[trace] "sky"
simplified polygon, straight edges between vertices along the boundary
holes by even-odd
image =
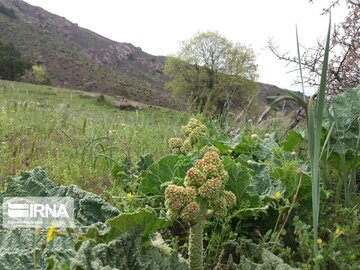
[[[258,66],[259,82],[273,84],[282,88],[300,90],[300,86],[295,86],[293,82],[299,74],[289,72],[293,68],[278,60],[266,47],[269,39],[272,39],[282,52],[287,52],[291,55],[296,56],[296,34],[295,30],[297,24],[301,46],[310,47],[315,45],[318,39],[323,39],[327,33],[328,16],[321,16],[322,9],[330,4],[328,0],[317,0],[313,5],[306,0],[145,0],[24,0],[30,4],[41,7],[50,12],[66,18],[82,27],[89,29],[101,35],[116,41],[131,43],[146,52],[155,55],[167,55],[176,54],[180,49],[181,42],[190,38],[199,32],[216,31],[230,40],[251,46],[256,55],[256,62]],[[338,23],[342,21],[346,13],[346,7],[339,6],[332,12],[332,23]],[[314,89],[307,89],[308,94]]]

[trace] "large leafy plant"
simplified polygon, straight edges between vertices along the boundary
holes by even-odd
[[[44,171],[37,168],[18,177],[12,177],[7,180],[5,190],[0,192],[0,202],[5,197],[28,196],[69,196],[74,198],[75,204],[75,220],[76,226],[75,230],[48,229],[53,231],[50,238],[46,232],[32,229],[17,229],[9,230],[0,226],[0,269],[77,269],[81,270],[118,269],[188,269],[187,263],[179,261],[176,253],[164,256],[159,249],[150,245],[150,234],[157,230],[168,226],[168,221],[158,217],[152,209],[140,209],[133,213],[123,213],[96,195],[79,189],[76,185],[64,186],[59,186],[50,181]],[[2,211],[0,211],[0,222],[2,219]]]
[[[360,156],[359,152],[360,148],[360,110],[359,106],[360,96],[360,88],[356,89],[348,89],[341,94],[333,98],[329,107],[325,112],[324,117],[324,127],[326,131],[326,147],[324,150],[324,156],[327,160],[338,173],[338,179],[336,196],[336,202],[339,203],[342,191],[344,191],[345,206],[348,207],[352,206],[354,192],[356,189],[356,172],[360,165]]]

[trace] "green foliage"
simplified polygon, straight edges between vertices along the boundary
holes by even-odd
[[[250,203],[251,201],[259,203],[259,200],[266,200],[272,198],[275,192],[281,192],[286,198],[290,198],[295,192],[298,182],[298,173],[303,174],[303,182],[299,192],[303,194],[302,199],[306,200],[310,195],[308,190],[310,181],[307,167],[297,156],[297,152],[290,153],[303,139],[299,133],[292,131],[287,136],[285,140],[281,143],[277,142],[275,138],[268,135],[264,139],[255,134],[240,133],[232,142],[224,142],[214,141],[214,145],[224,154],[223,162],[229,174],[229,180],[227,184],[230,190],[236,194],[238,199],[238,204],[249,204],[256,207]],[[256,196],[257,200],[252,199],[247,196]]]
[[[324,113],[324,127],[329,132],[333,123],[336,127],[332,130],[329,143],[331,151],[339,154],[345,151],[346,154],[351,154],[353,158],[355,154],[359,150],[358,138],[360,130],[359,122],[360,120],[360,109],[357,102],[360,100],[360,88],[355,89],[349,89],[340,94],[332,99],[329,109]]]
[[[224,158],[223,156],[224,169],[228,172],[229,176],[229,179],[226,184],[226,189],[233,192],[236,196],[237,200],[237,204],[240,204],[245,195],[246,189],[250,184],[251,182],[251,170],[246,166],[240,163],[238,163],[233,159],[231,157],[225,156]]]
[[[100,104],[105,104],[106,103],[106,99],[105,99],[104,95],[99,95],[98,99],[97,97],[97,102]]]
[[[141,230],[135,229],[122,235],[116,239],[106,244],[95,244],[92,241],[88,240],[83,243],[77,252],[71,264],[71,269],[82,270],[93,270],[104,269],[114,270],[118,269],[131,270],[150,270],[154,269],[175,270],[187,270],[188,266],[186,262],[180,262],[177,254],[173,253],[168,257],[161,254],[157,248],[151,246],[144,249],[141,248]]]
[[[169,152],[169,147],[167,143],[170,137],[179,136],[180,128],[189,118],[188,114],[161,108],[144,108],[138,111],[123,111],[116,109],[111,105],[114,97],[106,96],[107,103],[103,105],[96,101],[98,94],[91,96],[86,92],[65,89],[53,88],[37,85],[0,81],[0,186],[4,184],[6,177],[20,171],[39,166],[46,167],[50,178],[57,183],[67,185],[71,183],[77,184],[82,188],[100,194],[113,188],[117,188],[125,177],[111,173],[114,166],[127,160],[131,173],[130,182],[120,184],[127,185],[136,180],[131,174],[137,160],[146,153],[152,153],[153,159],[158,160]],[[112,155],[112,160],[108,158]]]
[[[311,183],[309,170],[298,154],[284,151],[284,144],[292,147],[297,147],[288,140],[280,140],[273,134],[267,134],[263,137],[253,134],[242,132],[235,138],[229,141],[214,141],[214,145],[221,151],[224,167],[230,176],[225,188],[236,194],[237,200],[236,206],[232,209],[224,221],[217,221],[208,226],[206,230],[207,234],[213,236],[206,239],[210,242],[206,248],[206,265],[214,268],[214,262],[211,258],[219,256],[221,243],[238,236],[249,237],[254,241],[258,241],[273,248],[284,242],[288,242],[290,238],[287,231],[288,227],[286,216],[291,217],[292,212],[301,211],[309,211],[309,205],[311,198]]]
[[[185,135],[185,139],[179,138],[171,138],[169,139],[169,143],[172,153],[176,155],[181,154],[186,154],[192,151],[194,146],[198,143],[205,139],[207,136],[208,130],[207,132],[207,127],[198,120],[195,118],[191,118],[187,124],[187,125],[182,126],[181,129],[184,135]]]
[[[153,210],[140,209],[136,213],[120,214],[118,209],[112,206],[96,195],[79,189],[74,185],[68,186],[58,186],[50,181],[42,169],[36,169],[32,171],[23,173],[20,177],[11,178],[7,179],[5,191],[0,192],[0,202],[4,197],[23,196],[66,196],[73,197],[75,201],[75,218],[76,228],[74,232],[62,232],[65,236],[56,236],[52,241],[51,245],[45,241],[46,235],[41,234],[39,239],[34,242],[34,229],[21,229],[7,230],[0,226],[0,240],[2,244],[0,248],[0,269],[34,269],[46,269],[64,269],[143,269],[187,269],[187,264],[180,261],[175,253],[165,257],[158,248],[149,246],[149,242],[144,246],[144,240],[148,241],[150,233],[160,228],[164,228],[168,224],[166,220],[158,218]],[[2,221],[2,210],[0,216]]]
[[[98,95],[84,99],[84,93],[0,81],[0,179],[24,168],[43,164],[57,183],[76,183],[106,197],[107,201],[117,203],[115,208],[98,196],[80,189],[75,185],[59,186],[51,182],[43,171],[38,169],[8,179],[0,194],[0,203],[3,196],[47,196],[66,195],[75,197],[77,229],[58,232],[51,243],[46,243],[46,231],[0,229],[0,269],[114,269],[188,269],[188,264],[180,259],[173,249],[182,254],[189,254],[188,231],[203,238],[190,237],[197,250],[204,250],[203,269],[278,269],[312,269],[314,265],[312,250],[313,244],[313,228],[311,224],[311,178],[306,137],[301,130],[282,132],[278,127],[282,120],[263,122],[267,130],[249,122],[237,127],[239,133],[231,139],[217,127],[215,122],[210,122],[206,136],[200,131],[201,139],[193,145],[187,155],[169,155],[168,138],[179,137],[180,127],[188,122],[186,114],[154,109],[134,112],[121,112],[107,105],[112,99],[107,95],[105,104],[99,104],[96,99]],[[319,255],[316,259],[320,269],[346,269],[357,270],[360,256],[359,235],[359,197],[354,184],[350,207],[342,207],[346,187],[353,184],[359,164],[358,154],[359,138],[359,89],[353,89],[335,97],[324,116],[321,140],[321,175],[318,237]],[[236,195],[236,203],[224,217],[213,217],[210,211],[204,215],[208,220],[202,224],[177,220],[169,226],[169,221],[163,218],[166,212],[164,191],[167,187],[177,185],[181,195],[177,197],[186,211],[181,217],[187,220],[191,213],[196,213],[202,202],[187,204],[194,194],[189,184],[195,185],[207,199],[218,193],[217,181],[212,181],[211,189],[199,189],[197,185],[202,181],[203,170],[191,170],[209,149],[220,154],[221,164],[229,176],[224,188]],[[189,169],[199,178],[190,178],[186,175]],[[211,162],[218,169],[220,162]],[[185,127],[184,132],[190,135],[191,131]],[[190,137],[198,137],[196,132]]]
[[[32,171],[23,173],[18,177],[9,177],[6,183],[5,190],[0,192],[0,202],[5,197],[30,196],[36,197],[41,196],[68,196],[74,198],[75,208],[74,214],[77,226],[82,227],[78,230],[84,230],[88,226],[97,222],[104,222],[109,218],[116,216],[120,212],[116,208],[111,206],[98,196],[94,194],[81,190],[77,186],[73,185],[67,187],[56,185],[48,179],[44,171],[40,169],[35,169]],[[34,246],[34,229],[22,229],[6,230],[0,225],[0,238],[2,244],[0,250],[0,269],[13,269],[14,265],[18,269],[31,269],[33,264],[33,256],[34,252],[39,252],[39,260],[40,265],[44,265],[45,258],[53,254],[59,260],[68,260],[75,254],[74,245],[74,236],[55,238],[53,248],[48,247],[41,253],[40,247]],[[46,235],[42,235],[39,244],[44,245]],[[2,223],[2,210],[0,213],[0,224]]]
[[[342,191],[344,191],[345,207],[351,207],[354,202],[354,195],[356,191],[356,172],[360,167],[360,156],[359,152],[360,148],[360,112],[358,104],[360,97],[360,89],[348,89],[341,94],[333,98],[329,107],[324,116],[324,126],[327,136],[325,141],[326,147],[323,152],[326,154],[325,156],[329,165],[329,169],[334,168],[338,173],[338,179],[336,197],[336,202],[340,201]],[[328,182],[327,184],[332,184]]]
[[[175,57],[168,57],[165,64],[165,73],[172,79],[166,86],[172,90],[174,94],[184,98],[190,98],[190,102],[197,105],[201,112],[210,113],[215,109],[215,113],[221,116],[224,112],[226,106],[232,105],[234,100],[238,103],[256,89],[256,84],[251,82],[255,80],[257,67],[255,63],[255,55],[252,49],[240,44],[234,44],[218,33],[207,31],[209,32],[199,33],[190,39],[184,42],[180,51]]]
[[[6,7],[2,4],[0,4],[0,13],[2,13],[13,19],[17,19],[17,16],[14,10]]]
[[[259,124],[273,109],[277,108],[279,104],[285,101],[289,100],[295,102],[298,106],[302,108],[306,111],[307,110],[308,102],[305,95],[301,94],[301,93],[288,90],[285,90],[285,95],[283,95],[279,97],[274,97],[275,99],[270,103],[268,107],[260,116],[258,120]]]
[[[22,57],[20,52],[11,44],[4,44],[0,42],[0,79],[7,80],[18,80],[21,76],[25,74],[25,71],[31,67],[31,63],[27,60]]]
[[[302,135],[298,132],[293,130],[290,130],[287,135],[285,140],[282,144],[284,151],[288,151],[290,152],[296,150],[298,145],[304,141],[304,139]]]
[[[331,24],[331,16],[329,22],[325,47],[324,52],[324,56],[320,81],[320,86],[317,95],[316,105],[314,100],[310,99],[307,105],[306,116],[307,124],[310,159],[312,194],[312,209],[313,231],[313,253],[315,264],[315,269],[319,269],[318,260],[318,252],[319,244],[317,243],[320,205],[320,156],[321,144],[322,128],[323,114],[325,103],[328,69],[330,46]],[[300,53],[298,36],[296,32],[298,57],[300,63]],[[301,64],[299,64],[300,69],[301,71]]]
[[[359,209],[355,208],[351,209],[346,208],[342,209],[336,206],[323,206],[321,210],[327,218],[320,222],[319,245],[319,254],[318,263],[321,269],[358,269],[358,262],[360,255],[360,244],[358,239],[359,218]],[[312,233],[311,226],[307,224],[297,216],[295,216],[292,222],[294,226],[294,230],[296,241],[298,245],[297,250],[297,256],[299,257],[298,266],[304,269],[312,269],[312,255],[311,250],[312,242],[311,235]]]
[[[77,221],[84,225],[89,225],[98,222],[105,222],[106,220],[119,214],[119,210],[107,203],[97,195],[79,189],[76,185],[64,186],[58,186],[49,180],[45,172],[41,168],[37,168],[28,172],[24,172],[18,177],[9,177],[6,182],[5,189],[0,192],[0,198],[21,196],[26,197],[34,197],[51,196],[55,197],[68,196],[74,198],[75,214],[74,212]]]
[[[25,77],[24,80],[33,83],[38,84],[51,85],[50,77],[49,76],[46,71],[44,67],[37,65],[33,65],[31,68],[24,77]]]
[[[196,161],[195,166],[189,169],[186,174],[184,181],[185,186],[169,185],[165,190],[165,205],[167,209],[167,215],[172,221],[180,219],[189,224],[190,228],[189,241],[189,263],[191,270],[203,270],[203,236],[205,221],[206,218],[210,219],[213,216],[220,218],[224,218],[229,210],[236,204],[236,196],[230,191],[225,190],[225,185],[228,179],[228,175],[220,159],[218,151],[214,148],[204,147],[206,151],[202,151],[201,158]]]
[[[149,166],[149,168],[140,175],[140,179],[139,192],[143,194],[154,195],[163,195],[166,187],[170,184],[175,183],[175,184],[182,183],[187,171],[192,165],[192,161],[190,156],[166,156]]]
[[[241,239],[238,241],[229,241],[224,244],[223,248],[218,265],[215,269],[224,269],[259,270],[293,270],[297,269],[288,265],[280,258],[276,256],[270,251],[259,246],[255,244],[248,240]]]
[[[150,234],[159,229],[168,227],[169,224],[168,221],[162,218],[158,218],[155,212],[151,209],[140,209],[133,213],[123,213],[117,216],[106,221],[107,229],[99,231],[96,227],[90,227],[86,233],[79,235],[79,239],[92,239],[98,243],[108,243],[116,239],[126,232],[131,230],[135,228],[141,224],[142,228],[142,232],[143,240],[149,240]]]

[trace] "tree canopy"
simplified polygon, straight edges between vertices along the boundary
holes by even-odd
[[[23,58],[21,54],[13,45],[9,44],[2,44],[0,41],[0,79],[9,80],[16,80],[20,78],[24,74],[27,69],[31,68],[31,63],[27,60]]]
[[[180,50],[177,55],[168,57],[165,64],[165,73],[169,76],[171,80],[167,85],[173,92],[177,96],[189,98],[192,103],[202,112],[215,110],[216,114],[223,114],[224,108],[237,99],[246,97],[246,92],[256,89],[257,85],[254,81],[257,77],[257,66],[255,63],[255,55],[252,49],[239,43],[233,43],[217,32],[209,32],[199,33],[190,39],[183,42]]]

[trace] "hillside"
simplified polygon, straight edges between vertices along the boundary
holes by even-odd
[[[48,12],[41,8],[30,5],[21,0],[0,0],[0,4],[14,11],[17,17],[0,12],[0,42],[12,43],[28,58],[35,63],[45,68],[49,75],[53,86],[62,87],[67,87],[89,91],[95,91],[113,95],[120,95],[143,103],[173,108],[177,107],[169,91],[163,87],[168,78],[162,73],[165,56],[152,56],[129,43],[120,43],[101,36],[89,30],[82,28],[60,16]],[[272,95],[280,95],[282,90],[274,86],[259,83],[260,89],[260,104],[265,106],[268,91]]]

